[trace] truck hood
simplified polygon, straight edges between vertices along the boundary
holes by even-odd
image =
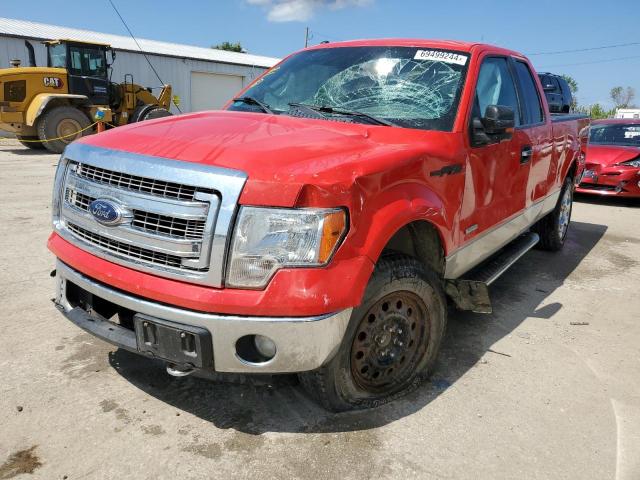
[[[248,179],[242,199],[243,203],[252,203],[288,206],[294,203],[304,185],[314,185],[335,191],[336,184],[345,189],[357,178],[370,172],[384,170],[392,157],[394,162],[412,159],[417,155],[424,155],[430,138],[438,134],[437,142],[443,153],[448,151],[447,141],[443,141],[443,132],[436,132],[379,126],[243,112],[213,111],[164,118],[118,128],[79,140],[95,146],[239,170],[247,173]],[[444,133],[445,139],[452,135]]]
[[[621,162],[627,161],[637,157],[640,155],[640,148],[636,147],[609,145],[603,145],[589,144],[587,151],[586,160],[587,166],[592,165],[598,165],[602,167],[612,166]]]

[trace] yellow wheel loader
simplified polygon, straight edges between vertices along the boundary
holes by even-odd
[[[109,45],[69,40],[46,41],[48,67],[36,67],[33,46],[26,40],[25,45],[29,54],[30,67],[20,67],[19,61],[12,61],[13,68],[0,69],[0,129],[16,134],[19,141],[29,148],[40,149],[44,148],[58,154],[73,140],[96,131],[95,122],[100,121],[116,126],[170,115],[171,85],[164,85],[158,97],[152,94],[151,89],[134,84],[132,74],[125,75],[123,84],[111,82],[109,78],[110,67],[115,59],[115,52]],[[110,64],[107,60],[108,53],[110,58]]]

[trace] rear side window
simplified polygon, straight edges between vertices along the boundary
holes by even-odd
[[[515,124],[519,125],[521,124],[518,100],[514,83],[506,58],[498,57],[491,57],[484,60],[480,70],[476,87],[476,94],[473,117],[483,117],[487,106],[492,105],[498,105],[510,107],[514,110]]]
[[[552,88],[557,91],[557,84],[552,76],[546,75],[540,75],[539,77],[544,89],[547,89]]]
[[[515,68],[520,86],[522,105],[523,114],[524,118],[522,122],[523,126],[542,122],[544,118],[541,101],[531,73],[526,63],[519,61],[515,61]]]
[[[566,80],[559,76],[558,80],[559,84],[560,84],[563,95],[564,96],[567,103],[571,103],[572,96],[570,88]]]

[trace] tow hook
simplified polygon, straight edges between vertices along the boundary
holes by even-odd
[[[168,374],[177,377],[184,377],[192,374],[195,370],[194,368],[187,365],[179,365],[171,363],[166,364],[166,370]]]

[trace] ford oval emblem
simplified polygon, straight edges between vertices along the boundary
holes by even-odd
[[[110,226],[116,225],[121,222],[123,215],[122,209],[116,204],[108,200],[100,199],[96,199],[89,204],[89,212],[91,213],[95,220],[102,224]]]

